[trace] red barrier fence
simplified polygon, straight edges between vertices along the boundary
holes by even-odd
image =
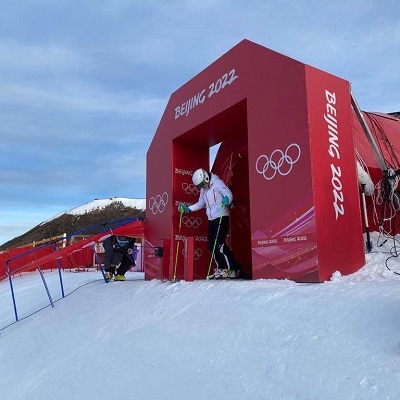
[[[30,246],[11,249],[0,252],[0,280],[7,278],[7,263],[11,274],[15,274],[23,272],[35,271],[39,267],[42,269],[54,269],[58,267],[57,262],[59,262],[62,269],[74,268],[78,267],[83,268],[91,267],[95,265],[93,247],[112,234],[140,238],[144,237],[144,221],[134,221],[109,231],[93,235],[62,248],[56,247],[64,245],[61,240],[55,243],[35,248]]]

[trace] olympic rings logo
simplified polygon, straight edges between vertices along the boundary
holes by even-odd
[[[193,258],[196,262],[202,255],[202,251],[199,247],[199,249],[195,249],[193,253]],[[184,249],[182,249],[181,253],[185,258],[186,256],[186,250]]]
[[[199,247],[199,249],[195,249],[194,252],[194,260],[198,260],[202,255],[202,251]]]
[[[184,216],[182,219],[183,224],[187,227],[189,228],[193,228],[192,227],[196,229],[201,225],[202,221],[203,220],[199,217],[190,217]]]
[[[182,189],[188,194],[198,195],[199,191],[197,187],[193,184],[183,183],[182,185]]]
[[[153,214],[162,213],[165,209],[166,204],[167,206],[168,200],[168,195],[165,191],[162,195],[156,195],[155,197],[151,197],[149,200],[149,208]]]
[[[284,152],[279,149],[274,150],[270,156],[263,155],[259,156],[256,162],[256,169],[258,173],[263,175],[266,180],[272,180],[278,172],[282,176],[288,175],[292,170],[295,163],[299,160],[301,155],[301,151],[300,147],[295,143],[291,143]]]

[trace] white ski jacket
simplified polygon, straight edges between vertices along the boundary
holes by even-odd
[[[229,199],[229,204],[232,204],[233,196],[231,191],[219,177],[211,172],[210,185],[209,189],[200,188],[200,194],[198,202],[189,206],[190,211],[196,211],[201,209],[205,207],[208,220],[213,220],[222,216],[229,216],[229,206],[225,206],[222,210],[222,200],[223,196],[227,196]]]

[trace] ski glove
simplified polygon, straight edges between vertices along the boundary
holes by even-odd
[[[178,206],[178,211],[181,213],[190,213],[191,211],[188,206],[183,203],[180,203]]]
[[[229,200],[228,196],[225,195],[224,197],[223,195],[222,202],[225,206],[229,206],[230,203]]]

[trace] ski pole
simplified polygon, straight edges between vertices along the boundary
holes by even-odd
[[[182,219],[183,211],[181,211],[180,214],[179,226],[178,231],[178,237],[176,249],[176,255],[174,269],[174,274],[173,279],[175,282],[176,278],[176,273],[178,257],[179,248],[180,240],[179,238],[181,230]]]
[[[213,247],[210,261],[208,271],[206,278],[208,281],[212,262],[214,256],[216,245],[218,239],[221,223],[223,215],[224,207],[225,207],[225,203],[222,203],[222,212],[221,216],[219,220],[217,231]]]

